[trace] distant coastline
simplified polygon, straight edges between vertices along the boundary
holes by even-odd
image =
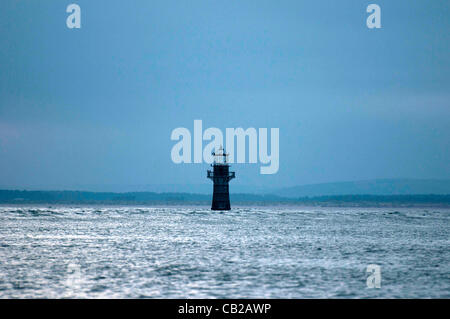
[[[90,205],[172,205],[176,206],[183,205],[209,205],[211,201],[211,195],[205,194],[177,193],[135,192],[122,193],[108,192],[64,191],[37,191],[15,190],[0,190],[0,204],[51,204]],[[231,194],[231,200],[234,205],[251,206],[292,206],[367,207],[450,207],[450,194],[394,195],[343,195],[300,197],[284,197],[276,195],[240,194]]]

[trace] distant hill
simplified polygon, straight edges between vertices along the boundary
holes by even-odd
[[[212,181],[207,183],[199,184],[128,184],[121,185],[98,184],[84,184],[68,186],[48,185],[37,185],[20,187],[9,185],[0,185],[0,189],[9,190],[14,190],[21,189],[31,191],[49,191],[53,190],[66,191],[77,191],[103,193],[186,193],[212,195],[213,187]],[[270,193],[271,188],[269,188],[259,185],[247,185],[239,184],[232,182],[231,187],[233,193],[262,194]]]
[[[344,182],[329,183],[306,185],[278,189],[272,193],[276,195],[286,197],[324,196],[347,195],[404,195],[427,194],[450,194],[450,180],[416,179],[381,179],[375,180]]]
[[[158,193],[144,192],[122,193],[104,193],[72,191],[31,191],[9,190],[0,190],[0,204],[53,204],[88,205],[92,204],[105,205],[210,205],[211,201],[211,195],[183,193]],[[274,195],[236,194],[233,193],[230,195],[233,205],[297,205],[320,206],[437,206],[443,206],[448,207],[450,204],[450,195],[342,195],[309,197],[285,198]]]

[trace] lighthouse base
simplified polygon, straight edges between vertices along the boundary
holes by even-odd
[[[231,209],[230,204],[230,202],[213,202],[212,207],[211,205],[211,210],[220,211],[225,210],[229,210]]]
[[[229,184],[215,184],[214,187],[213,198],[212,203],[211,210],[231,210],[230,203],[228,185]]]

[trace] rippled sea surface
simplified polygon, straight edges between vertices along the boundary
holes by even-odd
[[[229,212],[212,212],[206,208],[89,207],[0,207],[0,298],[345,298],[450,298],[450,210],[443,208],[418,209],[362,208],[252,208],[233,209]],[[368,289],[366,281],[369,275],[366,271],[369,264],[381,266],[381,288]]]

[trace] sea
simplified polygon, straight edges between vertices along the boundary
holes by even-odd
[[[21,206],[0,206],[0,298],[450,298],[450,208],[264,207],[243,207],[224,212],[212,211],[207,207],[78,206],[25,205]]]

